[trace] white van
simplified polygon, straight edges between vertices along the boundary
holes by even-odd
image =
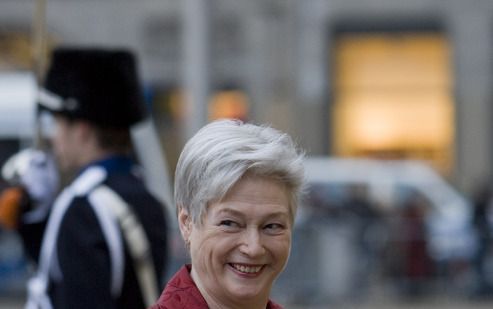
[[[348,159],[324,157],[308,157],[305,164],[306,172],[306,178],[308,183],[326,184],[328,186],[348,186],[352,184],[361,184],[366,185],[370,199],[383,207],[397,207],[404,194],[416,193],[426,198],[431,207],[425,219],[427,225],[429,250],[432,257],[438,261],[450,259],[470,258],[474,252],[476,244],[472,222],[473,208],[468,200],[441,177],[437,172],[424,162],[411,160],[392,160],[388,161],[369,159]]]

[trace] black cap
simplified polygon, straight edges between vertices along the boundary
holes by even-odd
[[[70,118],[87,120],[97,125],[120,128],[127,128],[145,118],[145,108],[137,74],[135,57],[129,50],[115,50],[92,48],[59,48],[53,52],[51,65],[46,75],[44,86],[39,95],[39,104],[41,108]]]

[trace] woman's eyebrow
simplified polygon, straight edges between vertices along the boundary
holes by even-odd
[[[218,210],[217,214],[221,215],[222,214],[227,214],[239,217],[241,217],[245,216],[244,213],[241,212],[231,208],[225,208]],[[287,211],[275,211],[277,212],[268,213],[264,216],[267,218],[285,217],[289,217],[289,212]]]
[[[243,216],[243,213],[234,209],[228,208],[222,208],[216,213],[221,214],[228,214],[236,216]]]

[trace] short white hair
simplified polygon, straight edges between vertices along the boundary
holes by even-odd
[[[293,221],[296,212],[297,204],[304,178],[303,153],[295,144],[290,136],[271,127],[244,123],[237,120],[218,120],[208,124],[200,130],[186,143],[178,161],[175,174],[175,199],[177,211],[183,208],[190,214],[194,223],[200,224],[209,204],[220,201],[226,194],[247,172],[251,175],[270,178],[285,186],[290,196],[290,208]]]

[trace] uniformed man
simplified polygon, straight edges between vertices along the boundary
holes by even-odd
[[[54,51],[51,65],[46,75],[44,88],[40,90],[39,106],[53,115],[55,120],[55,130],[51,141],[57,164],[63,172],[76,171],[73,180],[54,198],[57,177],[48,154],[35,150],[25,150],[12,159],[10,164],[24,155],[24,161],[28,163],[14,169],[29,198],[30,206],[20,214],[18,228],[28,252],[38,261],[36,275],[28,282],[28,299],[27,308],[130,308],[135,309],[144,308],[156,300],[165,269],[168,248],[165,209],[146,189],[139,175],[139,169],[131,159],[130,127],[145,118],[145,108],[143,104],[133,54],[125,50],[59,48]]]

